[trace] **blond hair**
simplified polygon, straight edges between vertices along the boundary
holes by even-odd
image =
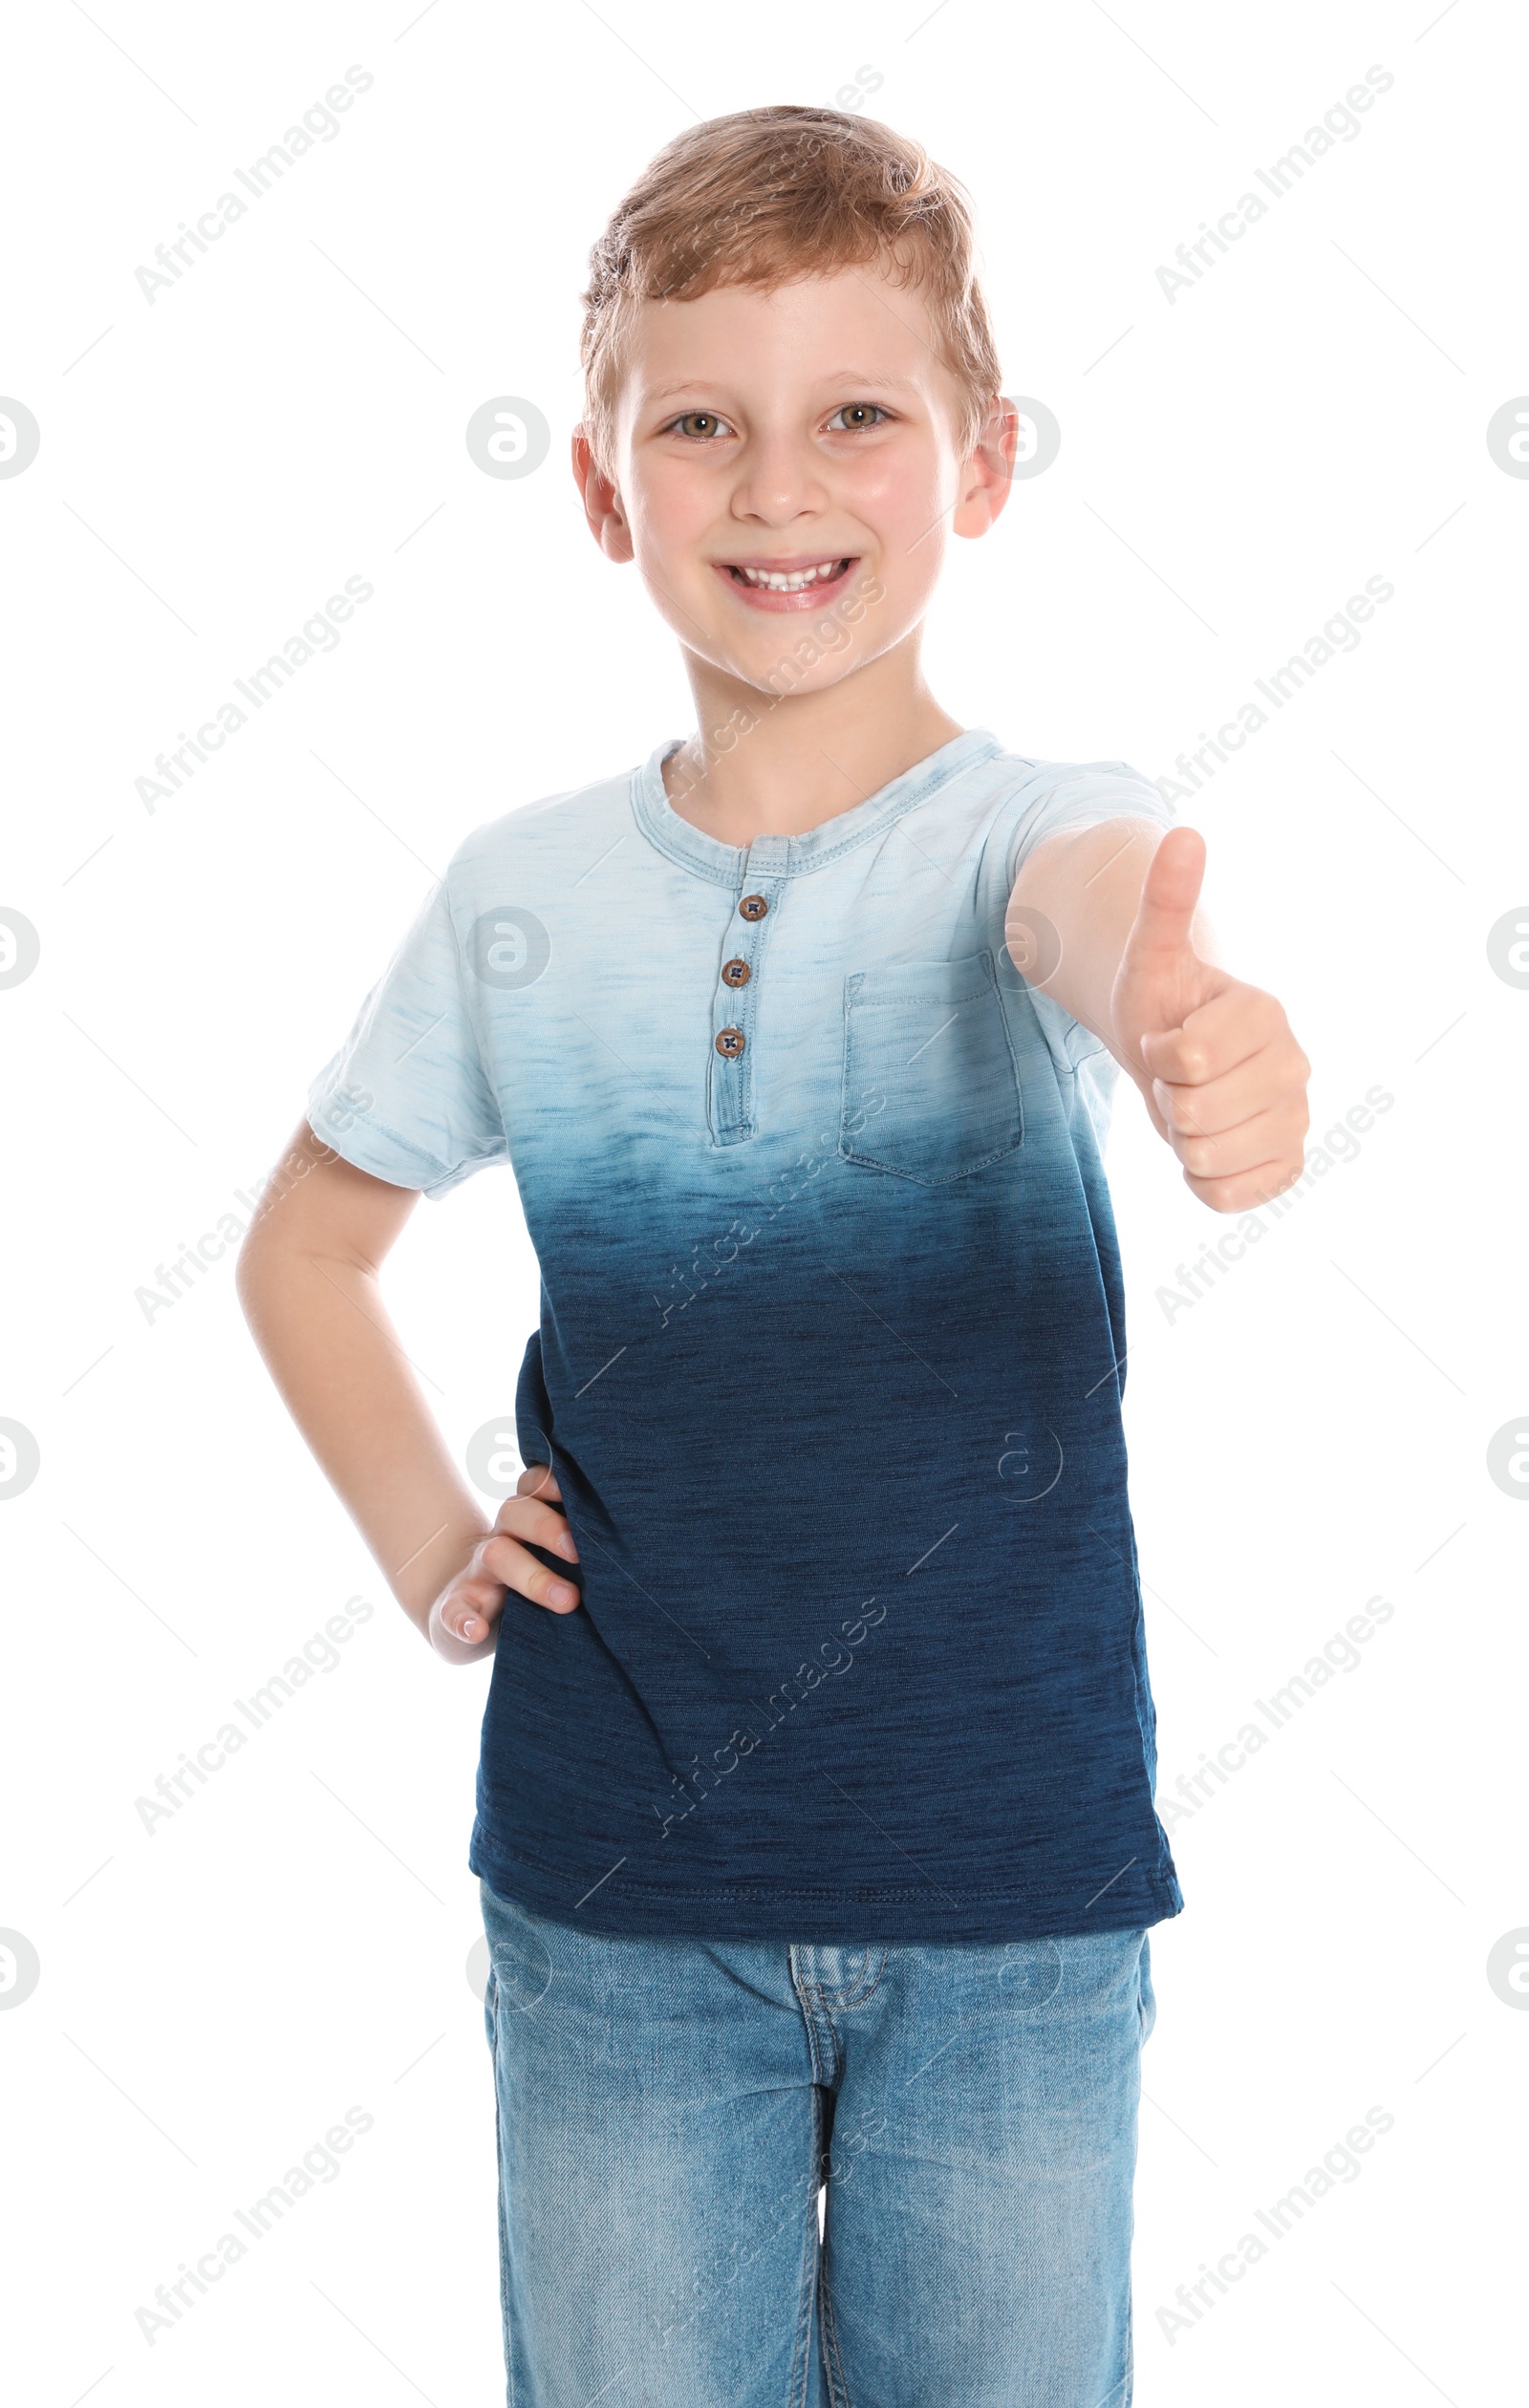
[[[586,393],[585,430],[601,465],[612,466],[616,406],[627,335],[643,300],[690,300],[725,284],[772,289],[800,278],[874,263],[895,283],[923,292],[937,331],[937,353],[958,386],[958,447],[969,451],[999,390],[1001,373],[976,271],[973,220],[965,189],[915,141],[875,120],[823,108],[783,105],[740,112],[689,128],[665,146],[624,198],[592,250],[581,343]]]

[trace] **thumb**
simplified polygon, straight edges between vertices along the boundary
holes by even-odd
[[[1200,832],[1191,827],[1173,827],[1163,837],[1147,870],[1135,920],[1127,940],[1126,958],[1135,966],[1145,966],[1143,957],[1181,955],[1192,950],[1191,930],[1201,889],[1206,863],[1206,845]]]

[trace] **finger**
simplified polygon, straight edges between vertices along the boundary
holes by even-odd
[[[531,1601],[558,1612],[571,1612],[581,1602],[579,1589],[571,1583],[562,1580],[509,1536],[497,1534],[480,1545],[478,1552],[479,1566],[495,1580]]]
[[[1191,930],[1203,881],[1206,862],[1205,841],[1197,829],[1182,826],[1171,828],[1160,841],[1147,869],[1135,919],[1127,945],[1127,955],[1181,954],[1191,948]]]
[[[1160,1079],[1152,1081],[1152,1095],[1167,1125],[1163,1134],[1217,1135],[1241,1124],[1256,1112],[1303,1098],[1311,1066],[1288,1031],[1234,1068],[1200,1085],[1181,1084]]]
[[[578,1560],[577,1547],[566,1516],[560,1510],[529,1495],[506,1500],[496,1516],[495,1529],[529,1543],[542,1546],[571,1560]]]
[[[1299,1104],[1287,1100],[1276,1107],[1255,1113],[1236,1127],[1216,1135],[1177,1135],[1170,1141],[1188,1176],[1200,1181],[1212,1181],[1254,1171],[1265,1163],[1303,1157],[1302,1143],[1309,1119],[1303,1098]]]
[[[443,1625],[467,1645],[481,1644],[502,1614],[506,1594],[505,1584],[495,1580],[466,1576],[454,1584],[441,1603],[441,1612]]]
[[[1151,1123],[1156,1133],[1166,1141],[1172,1142],[1173,1132],[1166,1119],[1158,1095],[1156,1082],[1138,1079],[1136,1083]]]
[[[1210,1209],[1226,1214],[1243,1214],[1268,1203],[1297,1182],[1305,1172],[1304,1155],[1298,1149],[1229,1175],[1203,1179],[1185,1171],[1185,1183]]]
[[[517,1494],[523,1495],[528,1494],[555,1501],[560,1500],[561,1491],[550,1465],[532,1464],[527,1466],[520,1476],[517,1485]]]
[[[1239,982],[1230,982],[1225,989],[1187,1014],[1180,1027],[1144,1034],[1142,1041],[1143,1060],[1150,1074],[1173,1085],[1200,1086],[1232,1070],[1271,1043],[1288,1024],[1277,998]]]

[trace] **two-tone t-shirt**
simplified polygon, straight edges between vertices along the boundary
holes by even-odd
[[[383,1180],[439,1196],[485,1165],[509,1163],[542,1275],[541,1315],[519,1374],[520,1451],[553,1466],[579,1553],[580,1609],[559,1617],[511,1593],[500,1623],[483,1729],[469,1869],[539,1914],[601,1932],[810,1942],[985,1942],[1153,1924],[1181,1904],[1166,1837],[1153,1810],[1154,1738],[1121,1413],[1126,1342],[1120,1260],[1101,1155],[1118,1067],[1097,1039],[1023,975],[1004,946],[1005,903],[1027,849],[1051,834],[1122,815],[1172,822],[1157,790],[1124,764],[1039,763],[969,729],[850,810],[803,833],[724,845],[673,808],[656,751],[639,769],[511,811],[465,840],[309,1096],[312,1127],[346,1159]]]

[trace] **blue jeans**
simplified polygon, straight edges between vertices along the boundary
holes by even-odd
[[[657,1940],[581,1931],[539,1917],[479,1883],[491,1963],[485,2010],[496,2086],[503,2317],[511,2408],[1126,2408],[1131,2397],[1130,2256],[1140,2046],[1153,2021],[1147,1933],[1141,1928],[999,1945],[841,1946]]]

